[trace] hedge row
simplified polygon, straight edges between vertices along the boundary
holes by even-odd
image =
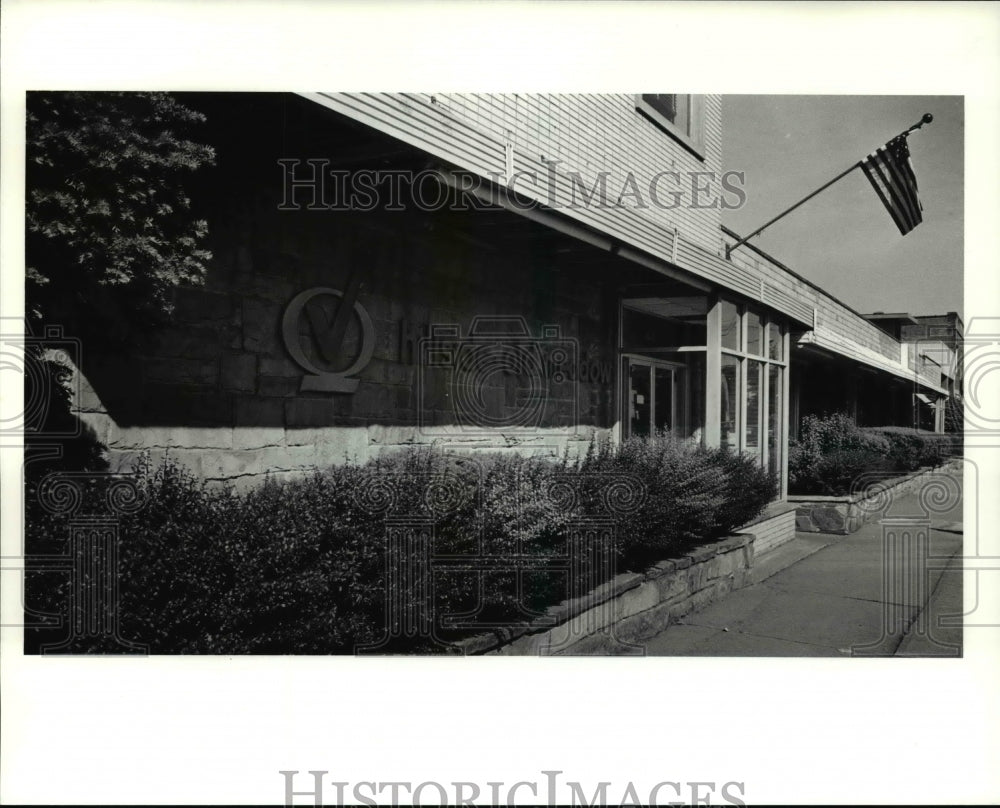
[[[593,445],[581,459],[546,460],[513,454],[463,455],[425,448],[402,451],[364,464],[329,468],[297,481],[268,483],[245,493],[209,487],[173,464],[136,469],[146,506],[122,520],[119,568],[121,634],[157,653],[349,653],[386,635],[387,528],[393,524],[411,539],[419,529],[433,527],[433,555],[452,558],[434,577],[433,611],[439,637],[452,639],[474,628],[446,628],[441,617],[466,613],[477,626],[527,621],[548,606],[619,571],[642,568],[652,560],[680,553],[695,543],[727,534],[759,514],[776,493],[775,482],[751,461],[722,451],[687,447],[669,439]],[[617,527],[612,565],[583,565],[584,580],[572,580],[565,568],[548,569],[548,561],[566,559],[570,537],[609,520]],[[29,495],[27,536],[31,547],[52,552],[65,540],[66,523],[38,507]],[[66,588],[41,574],[29,588],[29,602],[47,611],[58,610]],[[437,646],[424,635],[394,641],[385,650],[433,651]],[[455,569],[484,555],[494,559],[494,569],[483,572]],[[417,545],[404,540],[398,560],[419,565]],[[28,645],[53,638],[35,631]]]
[[[789,451],[789,492],[793,494],[842,496],[850,492],[853,481],[868,472],[905,473],[927,466],[938,466],[954,453],[955,439],[953,435],[931,433],[909,428],[892,426],[860,428],[848,414],[838,413],[822,417],[809,415],[802,419],[798,441],[791,441]]]

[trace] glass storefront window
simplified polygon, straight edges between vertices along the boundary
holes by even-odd
[[[782,367],[772,364],[768,368],[768,437],[768,470],[773,475],[780,474],[782,466],[782,444],[781,440],[782,416]]]
[[[763,327],[762,320],[759,314],[749,311],[745,314],[747,337],[747,353],[758,356],[763,355],[762,350],[762,333]]]
[[[653,367],[654,376],[655,408],[653,415],[653,426],[658,431],[669,431],[673,428],[674,392],[674,372],[671,368]]]
[[[715,420],[718,416],[718,446],[751,456],[772,474],[780,475],[784,459],[785,414],[782,393],[787,381],[784,321],[778,316],[746,305],[724,299],[693,295],[689,297],[632,298],[622,300],[623,317],[620,346],[625,358],[623,369],[627,382],[622,431],[624,435],[648,437],[664,431],[686,441],[702,443],[707,426],[715,443]],[[708,387],[709,341],[717,345],[720,376],[715,377],[721,388],[717,406]],[[719,343],[708,339],[708,321],[719,325]],[[718,413],[705,411],[707,397]]]
[[[717,310],[721,341],[721,390],[719,434],[720,447],[744,453],[776,476],[781,474],[784,458],[783,438],[786,427],[782,392],[787,380],[786,364],[788,358],[784,344],[786,326],[780,318],[746,306],[719,298]]]
[[[624,368],[628,386],[623,392],[623,434],[631,436],[650,436],[655,432],[669,432],[678,437],[695,442],[702,441],[705,417],[705,392],[707,321],[710,300],[706,295],[693,294],[661,297],[630,297],[622,300],[622,323],[620,349],[626,357]]]
[[[720,301],[721,309],[721,347],[736,350],[741,350],[741,332],[739,310],[737,306],[729,301]]]
[[[746,415],[745,420],[745,450],[754,454],[760,454],[761,448],[760,442],[762,407],[762,387],[763,363],[747,359]]]
[[[725,354],[721,358],[721,372],[722,376],[721,393],[720,424],[720,447],[734,450],[738,450],[738,408],[740,384],[739,379],[740,374],[739,359]]]
[[[776,360],[783,360],[783,338],[780,325],[774,322],[769,322],[767,327],[768,341],[768,358]]]
[[[649,436],[650,432],[652,404],[650,380],[650,366],[642,364],[631,364],[629,368],[629,388],[630,434],[634,436]]]
[[[622,346],[624,350],[642,353],[648,351],[657,352],[665,349],[683,347],[704,347],[707,343],[707,297],[678,298],[656,298],[628,301],[623,310],[623,323]]]
[[[705,416],[705,390],[706,352],[690,352],[685,355],[686,368],[681,377],[681,383],[678,389],[678,398],[684,401],[684,411],[683,422],[680,426],[680,434],[695,443],[700,443],[703,435]]]
[[[628,436],[647,437],[660,432],[669,432],[680,438],[693,438],[700,442],[703,413],[695,411],[695,407],[704,407],[703,392],[691,390],[693,384],[704,385],[704,354],[699,352],[700,359],[684,364],[636,357],[628,359],[628,388],[626,392],[629,410]]]

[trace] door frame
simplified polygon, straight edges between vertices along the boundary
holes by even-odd
[[[650,368],[650,435],[652,433],[656,404],[654,371],[657,367],[671,371],[671,390],[672,396],[670,422],[672,432],[679,420],[687,419],[686,400],[682,402],[678,393],[678,372],[687,371],[687,366],[679,362],[652,357],[644,354],[622,352],[620,367],[622,382],[619,388],[619,411],[621,415],[622,440],[631,436],[630,369],[634,364]]]

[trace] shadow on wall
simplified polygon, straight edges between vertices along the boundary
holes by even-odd
[[[73,411],[73,382],[71,369],[37,350],[25,353],[29,367],[25,376],[24,399],[25,425],[25,468],[30,480],[39,480],[48,473],[59,471],[105,471],[109,467],[105,456],[107,448],[99,439],[94,429],[82,420],[77,412]]]
[[[453,368],[430,370],[420,386],[421,359],[412,348],[433,324],[455,324],[466,330],[475,316],[523,315],[532,335],[540,338],[543,325],[556,323],[576,347],[577,359],[612,373],[615,347],[616,284],[637,281],[647,272],[504,211],[281,210],[283,182],[277,159],[325,157],[352,168],[412,167],[413,155],[316,105],[285,94],[184,94],[182,102],[208,115],[205,139],[217,149],[218,164],[191,183],[192,211],[209,222],[208,250],[213,254],[203,288],[176,290],[172,320],[113,347],[96,335],[84,335],[80,362],[85,381],[77,409],[123,427],[289,428],[413,426],[423,417],[436,426],[456,423]],[[312,391],[301,387],[305,370],[291,358],[282,334],[282,319],[289,302],[303,290],[321,286],[344,292],[360,279],[358,300],[372,320],[371,360],[355,374],[358,386],[352,393]],[[344,370],[359,353],[363,341],[360,317],[351,317],[342,332],[335,328],[337,298],[313,301],[297,320],[299,343],[307,359],[326,370]],[[544,425],[611,426],[613,385],[583,379],[569,387],[544,386],[547,410],[539,417]],[[524,408],[525,396],[539,395],[531,375],[503,369],[480,379],[477,403],[486,422],[502,423]],[[317,329],[332,337],[328,346],[316,336]]]
[[[454,424],[463,414],[453,380],[458,372],[457,360],[432,363],[420,354],[421,340],[435,323],[458,327],[461,336],[452,341],[467,352],[475,342],[467,332],[475,318],[524,313],[525,340],[502,336],[490,343],[516,347],[473,367],[475,392],[464,414],[480,418],[479,424],[514,424],[533,399],[544,398],[536,415],[537,426],[607,426],[612,410],[611,365],[615,296],[607,294],[607,282],[593,269],[555,275],[547,287],[536,281],[551,270],[472,248],[442,255],[434,245],[397,222],[396,240],[387,244],[385,224],[375,215],[341,217],[338,221],[304,216],[281,223],[273,211],[260,213],[255,231],[273,234],[272,243],[263,243],[227,221],[214,226],[210,247],[213,255],[204,287],[176,289],[172,321],[113,349],[84,339],[80,362],[86,380],[78,408],[83,412],[104,413],[119,427],[265,427],[312,428],[336,426]],[[327,293],[308,300],[292,320],[292,334],[307,362],[323,372],[344,371],[363,353],[370,358],[351,378],[358,383],[352,392],[313,390],[302,381],[311,374],[291,357],[282,322],[291,301],[302,291],[319,287],[343,292],[363,273],[357,301],[372,325],[367,333],[356,309],[339,333],[335,328],[341,297]],[[543,327],[557,323],[558,333],[546,336]],[[560,354],[558,367],[549,361]]]

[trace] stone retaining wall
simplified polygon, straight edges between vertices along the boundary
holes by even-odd
[[[644,573],[627,573],[619,575],[585,596],[551,607],[544,616],[527,625],[474,636],[455,644],[459,653],[507,655],[644,654],[641,642],[658,633],[671,621],[750,583],[754,557],[754,535],[738,534],[694,548],[682,558],[658,562]]]
[[[911,474],[894,478],[875,475],[863,485],[858,494],[842,496],[822,496],[790,495],[787,500],[796,507],[796,530],[804,532],[846,535],[856,532],[867,522],[881,515],[884,509],[879,506],[888,497],[902,495],[918,487],[927,475],[933,474],[940,469],[926,468]]]
[[[762,516],[736,532],[740,534],[747,534],[754,537],[755,552],[758,556],[770,551],[794,539],[796,528],[796,507],[786,501],[772,502]]]
[[[74,412],[106,448],[113,470],[128,470],[144,449],[156,464],[165,454],[201,478],[250,486],[270,477],[288,478],[349,459],[360,462],[408,444],[438,441],[464,449],[513,447],[554,455],[584,449],[593,433],[604,434],[615,427],[618,285],[638,275],[632,263],[595,249],[589,261],[562,251],[551,231],[511,213],[500,214],[499,225],[484,211],[426,211],[412,205],[401,211],[387,196],[373,210],[288,209],[278,159],[313,157],[316,142],[357,143],[357,127],[297,96],[244,94],[223,98],[208,94],[188,101],[208,118],[201,137],[221,155],[211,179],[191,191],[211,213],[206,249],[212,253],[201,285],[174,289],[169,321],[112,349],[84,339],[76,374]],[[356,288],[355,310],[333,346],[316,335],[329,337],[342,294]],[[466,358],[490,343],[514,345],[509,358],[476,364]],[[365,148],[392,147],[387,138],[370,131]],[[522,234],[515,245],[500,225],[509,220]]]

